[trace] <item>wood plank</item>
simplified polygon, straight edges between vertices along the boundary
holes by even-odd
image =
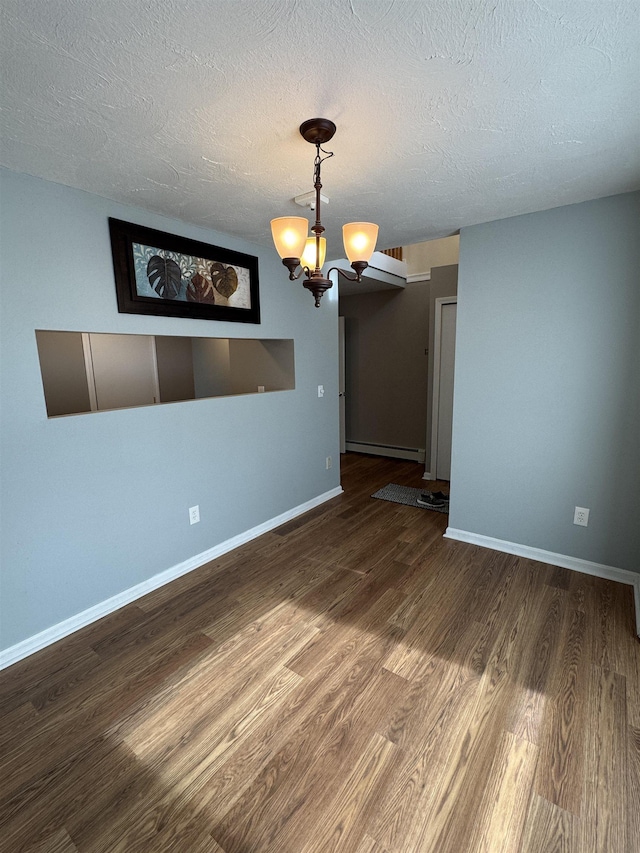
[[[37,683],[25,677],[15,679],[10,694],[5,696],[2,702],[2,707],[8,711],[29,701],[38,710],[53,702],[75,685],[91,675],[102,663],[100,658],[89,646],[80,649],[71,657],[58,666],[52,666],[48,671],[42,671]],[[8,679],[7,685],[11,684],[12,679]]]
[[[331,817],[318,834],[303,847],[301,853],[355,853],[360,845],[365,827],[371,822],[373,813],[382,798],[389,783],[394,758],[398,752],[397,747],[382,736],[375,734],[361,754],[355,766],[338,790],[334,800],[335,805],[330,810]]]
[[[510,732],[504,732],[501,738],[488,775],[488,779],[468,842],[470,848],[487,853],[516,853],[521,849],[521,840],[529,803],[529,796],[537,762],[538,750],[530,741],[517,737]]]
[[[41,717],[31,702],[25,702],[24,704],[18,705],[11,710],[4,710],[0,719],[0,755],[7,755],[13,745],[25,737],[25,732],[38,727],[41,722]]]
[[[474,681],[465,681],[448,696],[446,703],[439,711],[430,729],[424,733],[419,748],[407,752],[395,775],[395,780],[367,832],[385,849],[391,851],[436,850],[429,820],[435,798],[446,786],[440,781],[452,763],[456,746],[463,742],[467,725],[478,700],[478,684]]]
[[[426,733],[437,727],[439,718],[463,686],[478,686],[483,671],[477,668],[477,649],[482,645],[485,631],[485,627],[475,622],[467,626],[463,622],[453,659],[431,657],[429,668],[425,668],[420,679],[405,684],[404,697],[400,697],[393,715],[387,727],[379,732],[387,738],[400,746],[409,753],[419,751]]]
[[[64,828],[63,827],[41,842],[24,850],[23,853],[79,853],[77,848]]]
[[[627,850],[627,806],[628,783],[626,721],[626,693],[624,676],[592,665],[589,695],[589,712],[585,734],[585,757],[581,817],[581,849],[602,853],[609,853],[614,850]]]
[[[394,674],[379,668],[368,680],[366,686],[344,720],[352,724],[352,731],[339,755],[341,770],[332,774],[336,784],[326,785],[327,766],[321,750],[300,791],[296,793],[303,803],[277,837],[277,845],[298,851],[300,839],[316,839],[327,826],[327,820],[319,824],[318,815],[323,814],[329,817],[342,808],[347,797],[351,804],[349,817],[335,818],[335,827],[349,823],[350,829],[339,840],[333,833],[327,845],[338,844],[339,849],[352,849],[371,819],[373,811],[384,796],[401,751],[375,731],[388,720],[407,684]],[[363,758],[366,752],[372,760],[374,752],[385,767],[378,766],[377,761],[370,765]],[[368,784],[366,774],[366,767],[372,772]],[[358,797],[356,779],[360,779],[358,791],[363,795]],[[343,786],[340,781],[348,776]],[[355,764],[356,769],[349,772]]]
[[[206,744],[202,748],[212,750],[210,729],[213,724],[223,729],[229,724],[234,731],[240,719],[253,714],[256,702],[261,706],[264,692],[268,698],[274,688],[278,691],[299,682],[300,678],[282,665],[282,655],[306,642],[310,631],[308,626],[300,625],[295,632],[289,631],[281,637],[274,634],[272,649],[267,645],[262,654],[256,653],[253,661],[242,668],[235,669],[224,682],[218,679],[217,689],[204,694],[202,683],[208,676],[206,672],[197,677],[184,693],[187,700],[186,706],[198,707],[198,714],[191,720],[185,720],[185,705],[180,695],[156,708],[152,714],[140,719],[134,718],[127,730],[123,730],[124,739],[138,757],[147,762],[164,762],[175,756],[177,750],[186,754],[188,761],[197,760],[202,740]],[[243,712],[238,716],[236,707],[240,702]]]
[[[551,803],[578,816],[580,815],[585,755],[585,740],[584,735],[588,711],[590,666],[588,659],[588,650],[585,646],[586,629],[584,612],[574,610],[567,613],[562,659],[557,668],[556,679],[549,705],[545,728],[541,741],[541,753],[536,776],[535,787],[537,793]]]
[[[579,843],[579,821],[574,815],[549,802],[542,797],[534,794],[531,799],[521,846],[522,851],[539,850],[545,853],[582,853]]]
[[[567,596],[563,588],[545,587],[539,598],[538,616],[530,640],[533,654],[529,655],[527,664],[521,672],[521,688],[518,692],[519,703],[512,704],[505,727],[519,737],[524,738],[535,744],[539,743],[544,722],[544,716],[548,711],[548,683],[557,668],[556,657],[559,653],[559,637],[564,618],[564,613]]]
[[[287,662],[288,667],[302,676],[308,675],[320,666],[331,655],[341,648],[345,648],[348,654],[353,646],[363,646],[376,643],[376,630],[399,639],[405,634],[401,629],[386,625],[388,618],[404,598],[404,594],[389,587],[394,571],[392,566],[389,573],[362,589],[351,601],[350,609],[342,608],[339,618],[320,633],[302,650]],[[354,614],[353,602],[360,600],[373,586],[379,594],[369,602],[370,607],[365,607],[363,603],[357,616],[351,620],[344,618],[347,613]]]
[[[369,835],[365,835],[357,849],[356,853],[390,853],[382,847],[373,839]]]
[[[640,653],[631,616],[633,591],[631,586],[587,575],[585,585],[590,601],[592,617],[589,621],[590,631],[592,663],[606,670],[612,670],[625,677],[630,674],[630,665],[634,657],[628,653],[628,642],[633,638],[636,652]]]
[[[326,786],[327,778],[338,778],[354,765],[373,735],[376,727],[389,713],[389,701],[393,705],[396,697],[381,688],[380,679],[395,678],[392,674],[377,673],[352,706],[338,706],[337,713],[317,719],[298,730],[266,766],[212,832],[213,836],[228,853],[242,853],[247,848],[299,849],[300,839],[314,835],[312,827],[318,825],[318,814],[324,814],[335,793],[334,786]],[[385,740],[391,751],[396,747]]]
[[[627,812],[628,821],[627,830],[630,849],[640,849],[640,729],[628,725],[627,734],[627,769],[628,773],[627,790],[628,797]]]

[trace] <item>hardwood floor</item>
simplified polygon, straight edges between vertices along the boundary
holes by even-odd
[[[100,853],[168,851],[183,853],[495,853],[499,851],[637,853],[640,849],[640,644],[634,634],[632,588],[442,538],[447,515],[371,499],[371,493],[390,482],[422,487],[420,465],[348,454],[342,461],[345,494],[0,673],[0,849],[9,853]]]

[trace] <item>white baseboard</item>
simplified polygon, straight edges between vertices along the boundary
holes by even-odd
[[[416,448],[407,448],[389,445],[375,444],[353,441],[347,441],[345,446],[347,451],[356,452],[387,457],[404,459],[421,463],[425,462],[425,449]]]
[[[343,493],[342,487],[338,486],[261,524],[223,542],[128,589],[0,652],[0,670],[5,668],[107,615],[222,555],[301,515],[327,501]]]
[[[631,571],[589,561],[536,548],[457,529],[448,527],[444,535],[447,538],[534,560],[630,585],[634,588],[636,632],[640,638],[640,574]]]
[[[435,480],[434,476],[433,478],[431,472],[426,472],[426,470],[422,477],[423,480]]]

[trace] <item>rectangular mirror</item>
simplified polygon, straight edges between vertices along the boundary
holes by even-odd
[[[295,389],[294,342],[289,339],[243,339],[180,337],[36,330],[36,338],[48,417],[243,394]]]

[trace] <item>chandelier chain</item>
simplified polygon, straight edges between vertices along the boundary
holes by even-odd
[[[321,163],[330,158],[334,156],[334,152],[329,152],[322,148],[318,142],[316,145],[317,153],[314,162],[314,178],[313,176],[314,185],[320,181],[320,171]],[[321,158],[320,152],[324,153],[326,156]]]

